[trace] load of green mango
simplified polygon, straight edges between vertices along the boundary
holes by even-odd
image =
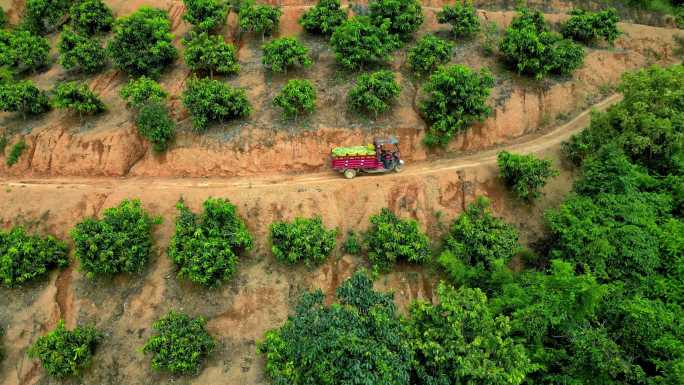
[[[342,147],[337,147],[332,150],[332,155],[336,157],[349,156],[364,156],[375,155],[375,150],[373,144],[369,144],[364,146]]]

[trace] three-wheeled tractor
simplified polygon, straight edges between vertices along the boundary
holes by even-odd
[[[398,144],[400,143],[396,137],[391,136],[384,138],[374,138],[373,143],[365,146],[343,147],[334,148],[331,152],[331,164],[333,169],[343,173],[347,179],[354,178],[359,172],[370,173],[383,173],[393,171],[400,172],[405,161],[401,160]]]

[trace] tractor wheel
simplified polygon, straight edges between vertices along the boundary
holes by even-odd
[[[402,171],[403,167],[403,165],[399,163],[397,163],[394,168],[394,171],[398,173]]]
[[[346,169],[344,172],[344,174],[345,178],[350,179],[354,178],[356,175],[356,170],[352,169]]]

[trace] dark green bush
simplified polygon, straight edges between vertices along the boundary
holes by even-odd
[[[417,73],[423,75],[433,72],[437,67],[450,61],[454,45],[450,42],[439,38],[433,35],[426,35],[417,42],[417,44],[408,51],[408,62],[412,70]]]
[[[8,66],[16,73],[20,74],[26,72],[35,72],[48,66],[50,61],[49,57],[50,45],[47,39],[43,37],[32,35],[29,31],[16,30],[12,31],[0,30],[0,66]]]
[[[35,115],[43,113],[50,110],[50,103],[47,94],[33,85],[32,81],[19,81],[19,82],[0,84],[0,110],[10,112],[19,112],[23,115]]]
[[[262,341],[258,343],[258,351],[265,356],[266,363],[266,373],[273,384],[307,385],[312,384],[354,384],[383,385],[410,385],[411,349],[406,338],[406,332],[391,295],[373,291],[372,281],[362,273],[357,272],[337,289],[337,297],[340,303],[329,306],[324,305],[325,296],[320,290],[304,294],[295,309],[295,313],[280,328],[268,331]]]
[[[417,221],[408,219],[400,219],[388,209],[384,208],[379,214],[370,217],[370,226],[365,235],[364,243],[368,252],[368,258],[374,269],[381,271],[389,271],[397,261],[403,260],[415,263],[423,263],[429,261],[431,252],[428,237],[420,230]]]
[[[319,0],[317,4],[304,13],[299,20],[300,25],[308,32],[310,33],[326,35],[331,35],[337,27],[347,20],[347,12],[341,9],[340,4],[340,0]]]
[[[4,10],[1,6],[0,9],[0,29],[7,27],[8,21],[8,19]]]
[[[357,255],[361,253],[361,242],[356,233],[352,230],[348,230],[347,237],[344,242],[342,247],[344,252],[351,255]]]
[[[500,176],[504,182],[515,194],[520,199],[530,201],[539,197],[541,189],[545,186],[549,179],[559,175],[559,171],[554,168],[550,160],[539,159],[531,155],[523,155],[513,154],[506,151],[502,151],[497,154],[497,160]]]
[[[229,11],[229,7],[228,2],[221,0],[183,0],[186,10],[182,19],[194,25],[199,31],[213,31],[221,27],[225,24],[227,15]]]
[[[522,9],[505,33],[505,37],[501,40],[499,48],[506,64],[521,74],[530,75],[540,80],[549,73],[564,75],[568,75],[581,66],[584,59],[584,50],[572,41],[563,39],[560,35],[549,31],[543,15],[539,12]]]
[[[120,96],[127,101],[127,107],[139,108],[148,103],[158,102],[162,102],[168,97],[168,93],[162,89],[160,85],[156,81],[145,76],[138,77],[140,78],[130,80],[120,91]]]
[[[283,113],[290,118],[311,113],[314,111],[316,102],[316,91],[313,85],[309,80],[295,79],[290,79],[280,92],[273,100],[273,104],[283,109]]]
[[[201,215],[194,214],[181,200],[177,206],[179,214],[176,220],[176,228],[175,233],[171,240],[167,253],[171,259],[178,267],[178,277],[188,279],[193,282],[209,287],[215,287],[229,280],[236,272],[239,255],[251,248],[253,243],[252,238],[242,218],[238,215],[236,207],[227,200],[215,198],[209,198],[203,203],[204,211]]]
[[[57,85],[54,91],[53,106],[59,109],[69,109],[81,115],[86,114],[96,114],[105,111],[106,108],[104,104],[89,88],[86,83],[74,82],[62,82]]]
[[[68,13],[72,0],[27,0],[21,24],[21,28],[37,35],[44,35],[55,31],[68,20]]]
[[[70,9],[70,23],[73,28],[80,33],[85,34],[89,36],[110,31],[114,23],[114,19],[112,11],[102,0],[79,0],[74,2]]]
[[[107,47],[109,55],[116,67],[129,74],[135,76],[146,75],[154,77],[158,76],[162,70],[176,59],[178,53],[172,43],[174,37],[171,31],[171,23],[167,12],[156,8],[141,7],[138,11],[128,16],[117,19],[114,25],[114,35]]]
[[[243,89],[234,88],[219,81],[206,79],[191,79],[188,83],[182,97],[182,101],[184,105],[189,111],[192,118],[193,129],[200,132],[206,130],[209,123],[218,121],[222,122],[226,120],[247,117],[251,113],[252,109],[245,92]]]
[[[475,8],[472,3],[472,0],[465,0],[462,2],[457,1],[453,6],[445,5],[441,11],[437,13],[437,22],[444,24],[450,24],[452,27],[452,34],[457,37],[463,37],[472,36],[480,30],[480,22]]]
[[[154,323],[153,328],[155,332],[147,341],[143,347],[143,353],[152,353],[152,367],[157,370],[166,371],[173,374],[198,374],[205,359],[216,346],[215,339],[205,330],[206,320],[202,317],[193,318],[188,315],[172,311]]]
[[[164,152],[169,146],[175,135],[175,121],[170,117],[168,109],[165,105],[159,102],[150,102],[141,107],[136,119],[136,124],[140,135],[152,143],[154,152]]]
[[[137,273],[142,272],[151,254],[153,241],[152,232],[153,226],[161,223],[161,217],[153,218],[143,209],[139,200],[124,200],[116,207],[109,208],[103,211],[102,219],[88,218],[80,222],[70,231],[70,235],[74,242],[75,250],[75,256],[79,259],[81,268],[89,278],[99,275],[113,275],[119,273]]]
[[[478,73],[463,65],[453,65],[446,67],[441,67],[431,75],[423,90],[427,97],[421,101],[419,106],[421,114],[430,125],[423,142],[429,146],[440,145],[445,146],[452,140],[455,135],[466,130],[471,124],[482,121],[491,114],[491,108],[486,104],[495,80],[485,68]]]
[[[397,35],[406,41],[412,34],[418,30],[424,21],[424,17],[421,4],[418,0],[371,0],[368,4],[368,8],[372,22],[376,25],[380,26],[389,21],[389,33]]]
[[[225,42],[223,36],[211,36],[206,33],[197,34],[192,31],[188,39],[183,39],[183,43],[186,47],[184,54],[184,59],[189,68],[193,71],[208,72],[213,79],[214,73],[225,75],[231,75],[239,72],[240,67],[237,61],[237,51],[234,45]]]
[[[238,14],[239,24],[242,31],[249,32],[253,32],[261,35],[263,40],[265,35],[270,35],[278,29],[280,17],[281,17],[283,12],[280,8],[267,5],[255,4],[251,1],[241,5]]]
[[[87,37],[76,33],[72,30],[65,27],[61,33],[58,45],[60,56],[60,61],[63,67],[68,70],[76,67],[87,73],[96,73],[102,70],[106,63],[106,52],[97,39]]]
[[[21,227],[15,227],[7,231],[0,230],[0,279],[5,287],[14,287],[45,276],[53,268],[62,268],[68,266],[69,262],[67,245],[51,236],[42,237],[35,235],[30,235]]]
[[[265,68],[275,72],[287,72],[288,69],[297,66],[308,67],[313,63],[309,57],[307,48],[295,38],[285,37],[273,40],[262,46],[263,51],[262,62]]]
[[[10,167],[17,163],[19,159],[23,153],[28,147],[28,146],[22,138],[21,140],[16,143],[11,147],[10,152],[6,159],[6,166]]]
[[[341,24],[332,34],[330,43],[334,51],[337,63],[347,70],[355,70],[362,69],[368,65],[390,61],[392,52],[399,47],[399,40],[389,32],[389,23],[387,22],[379,26],[374,25],[369,17],[361,16],[355,16]]]
[[[294,264],[303,260],[307,266],[312,265],[319,264],[325,261],[334,250],[336,246],[336,239],[337,231],[333,229],[329,230],[325,228],[320,217],[306,218],[297,217],[291,222],[276,222],[270,225],[270,234],[271,250],[273,254],[278,261]]]
[[[366,73],[359,76],[354,86],[350,90],[347,97],[347,103],[352,109],[366,113],[371,113],[376,116],[389,110],[394,100],[398,97],[401,92],[401,88],[397,83],[393,72],[385,70],[370,73]]]
[[[571,17],[567,22],[563,24],[561,29],[564,37],[585,43],[593,43],[599,39],[604,39],[611,45],[620,34],[617,24],[620,20],[616,10],[612,8],[606,10],[594,13],[579,9],[574,9],[570,12]]]
[[[56,328],[46,335],[39,338],[28,350],[28,356],[31,358],[38,358],[46,372],[51,376],[59,378],[78,376],[90,365],[97,346],[101,340],[103,336],[98,330],[91,326],[78,326],[71,331],[67,330],[64,325],[64,321],[60,320]]]

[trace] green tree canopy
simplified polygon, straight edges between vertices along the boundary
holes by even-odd
[[[620,34],[617,25],[619,18],[616,9],[610,8],[603,11],[597,12],[590,12],[580,9],[573,9],[571,12],[571,17],[561,28],[563,36],[584,43],[592,43],[600,39],[605,39],[609,44],[613,44],[615,40]]]
[[[347,103],[352,109],[376,116],[389,110],[392,104],[401,93],[401,87],[397,83],[393,72],[386,70],[382,70],[370,73],[365,73],[359,76],[355,84],[350,90],[347,97]]]
[[[59,83],[54,89],[53,106],[59,109],[68,109],[81,115],[88,114],[96,114],[105,111],[106,107],[102,101],[91,91],[87,84],[73,81]]]
[[[365,16],[355,16],[341,24],[332,34],[330,42],[334,52],[337,63],[344,68],[348,70],[358,70],[370,65],[385,62],[391,60],[391,53],[400,46],[397,38],[389,32],[389,23],[386,22],[380,25],[376,25],[372,23],[370,18]]]
[[[79,0],[74,2],[70,9],[70,23],[73,28],[80,33],[91,36],[96,34],[110,31],[114,23],[114,18],[112,10],[101,0]]]
[[[219,28],[225,24],[227,15],[229,11],[229,5],[227,1],[221,0],[183,0],[186,10],[183,16],[183,20],[187,21],[200,31],[206,31],[210,32]]]
[[[16,226],[6,231],[0,229],[0,283],[7,287],[14,287],[44,277],[52,268],[62,268],[68,266],[69,262],[68,255],[68,248],[66,244],[52,236],[29,235],[24,228]]]
[[[166,151],[174,137],[176,125],[169,113],[168,107],[164,104],[158,101],[154,101],[146,104],[141,107],[136,118],[136,124],[140,135],[152,143],[153,151],[160,153]]]
[[[336,246],[336,239],[337,231],[334,229],[329,230],[324,227],[321,217],[306,218],[298,217],[290,222],[274,222],[270,227],[270,234],[271,250],[276,259],[282,262],[293,264],[303,260],[308,265],[323,263],[334,250]]]
[[[255,5],[252,1],[249,0],[240,6],[238,14],[239,23],[240,27],[243,31],[256,33],[261,35],[263,37],[271,34],[278,29],[280,17],[282,16],[282,10],[278,7],[271,7],[273,6],[259,4]]]
[[[452,56],[452,52],[454,47],[453,43],[439,38],[433,35],[426,35],[418,41],[416,45],[408,50],[408,62],[412,70],[418,74],[425,75],[435,71],[441,65],[449,62]]]
[[[186,47],[184,54],[184,59],[189,68],[196,72],[208,72],[213,79],[214,73],[225,75],[230,75],[238,73],[240,69],[237,59],[237,51],[234,45],[225,42],[223,36],[211,36],[206,33],[197,34],[192,31],[187,39],[183,39],[183,43]]]
[[[50,45],[47,39],[43,37],[34,35],[27,31],[19,30],[8,31],[4,30],[0,30],[0,66],[9,66],[15,73],[20,74],[26,72],[35,72],[50,65],[49,51],[50,53]]]
[[[41,337],[29,348],[28,353],[29,357],[34,358],[38,358],[46,372],[51,376],[59,378],[78,376],[91,364],[96,347],[104,336],[98,330],[91,326],[79,326],[72,330],[65,329],[64,321],[60,320],[56,328],[46,335]]]
[[[273,40],[262,46],[263,51],[262,62],[265,68],[275,72],[287,72],[288,69],[296,66],[309,67],[312,63],[307,48],[295,38],[284,37]]]
[[[452,34],[456,37],[464,37],[471,36],[480,30],[480,22],[477,13],[477,11],[473,5],[472,0],[465,0],[462,2],[458,1],[452,6],[448,5],[444,5],[443,9],[437,14],[437,21],[442,24],[450,24],[452,27]]]
[[[127,102],[127,106],[130,107],[139,108],[148,103],[161,102],[165,100],[168,96],[168,94],[155,80],[144,76],[130,80],[120,91],[120,96]]]
[[[382,271],[389,271],[397,261],[402,260],[415,263],[423,263],[429,261],[431,257],[431,251],[428,237],[421,231],[416,220],[399,218],[387,208],[383,208],[379,214],[370,217],[370,226],[365,235],[364,243],[368,251],[368,258],[374,269]]]
[[[513,154],[506,151],[502,151],[497,154],[497,160],[500,177],[519,199],[530,201],[539,197],[541,189],[545,186],[549,179],[559,175],[559,171],[554,168],[550,160],[536,158],[535,156],[530,154],[526,155]]]
[[[389,32],[399,36],[406,41],[412,34],[418,30],[424,21],[424,16],[422,12],[422,6],[419,0],[371,0],[368,5],[371,20],[376,25],[381,26],[389,20]]]
[[[30,81],[19,81],[19,82],[0,84],[0,110],[10,112],[19,112],[24,115],[37,115],[50,110],[50,104],[49,99],[46,93],[38,88]]]
[[[183,105],[188,109],[192,118],[193,129],[200,132],[206,130],[210,122],[222,122],[226,120],[247,117],[251,113],[252,109],[250,104],[243,89],[234,88],[223,83],[217,80],[203,79],[190,79],[182,96]]]
[[[87,73],[96,73],[101,71],[106,64],[106,52],[99,40],[78,34],[69,28],[65,27],[61,32],[58,47],[60,55],[60,61],[63,67],[68,70],[78,68]]]
[[[72,0],[27,0],[21,23],[21,27],[32,34],[43,35],[53,32],[68,20],[69,16],[69,10]]]
[[[300,17],[299,22],[306,31],[314,34],[331,35],[337,27],[347,20],[347,12],[341,9],[340,4],[340,0],[319,0],[317,4],[308,10]]]
[[[276,96],[273,101],[274,105],[282,108],[284,114],[288,117],[297,117],[302,115],[311,113],[315,110],[316,96],[316,91],[313,84],[309,80],[295,79],[291,79]]]

